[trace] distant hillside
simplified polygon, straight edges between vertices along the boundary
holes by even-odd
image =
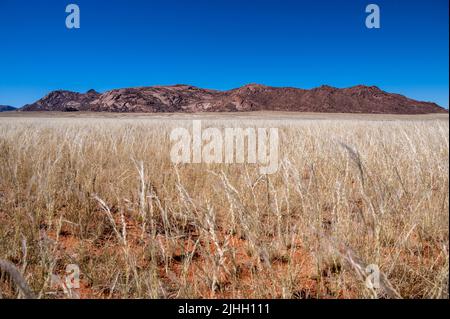
[[[362,85],[341,89],[328,86],[323,86],[309,90],[286,87],[282,88],[272,87],[256,84],[251,84],[233,90],[225,91],[210,90],[187,85],[161,86],[117,89],[101,94],[93,90],[84,93],[79,93],[67,91],[55,91],[32,104],[25,105],[21,111],[64,111],[69,112],[78,111],[113,112],[227,112],[250,111],[286,111],[309,112],[399,114],[447,113],[447,110],[434,103],[417,101],[398,94],[388,93],[374,86],[366,86]]]
[[[11,106],[4,105],[0,105],[0,112],[12,111],[16,110],[16,108]]]

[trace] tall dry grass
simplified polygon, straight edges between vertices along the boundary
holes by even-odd
[[[66,264],[78,264],[81,270],[81,296],[92,298],[372,298],[380,297],[427,298],[448,298],[449,251],[449,120],[386,121],[354,120],[228,120],[220,117],[203,122],[204,126],[280,127],[280,168],[276,174],[263,176],[255,165],[192,164],[175,166],[171,163],[169,134],[172,127],[190,127],[190,122],[167,119],[35,118],[0,118],[0,259],[12,262],[38,298],[65,298],[61,290],[51,286],[52,274],[63,274]],[[0,276],[0,289],[2,297],[13,298],[24,296],[4,269]],[[365,267],[369,264],[377,265],[382,272],[380,288],[369,289],[365,284]]]

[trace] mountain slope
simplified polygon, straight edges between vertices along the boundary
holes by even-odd
[[[91,89],[85,94],[67,91],[55,91],[35,103],[23,107],[21,111],[85,111],[108,112],[225,112],[250,111],[288,111],[309,112],[401,114],[445,113],[449,111],[434,103],[417,101],[398,94],[387,93],[374,86],[365,86],[361,85],[342,89],[327,86],[323,86],[309,90],[294,88],[287,88],[272,87],[256,84],[251,84],[233,90],[225,91],[210,90],[187,85],[161,86],[134,88],[128,88],[113,90],[101,94]]]
[[[43,98],[32,104],[26,105],[20,110],[25,111],[63,111],[67,112],[72,111],[90,111],[93,106],[92,102],[100,96],[100,93],[93,90],[90,90],[84,94],[70,91],[59,90],[52,92]]]

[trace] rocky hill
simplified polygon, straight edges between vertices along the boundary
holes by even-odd
[[[287,87],[283,88],[266,86],[257,84],[251,84],[233,90],[225,91],[210,90],[187,85],[160,86],[118,89],[109,91],[101,94],[93,90],[83,93],[79,93],[67,91],[54,91],[37,102],[23,106],[22,111],[79,111],[114,112],[226,112],[249,111],[287,111],[308,112],[404,114],[446,113],[448,111],[434,103],[417,101],[398,94],[388,93],[374,86],[366,86],[360,85],[348,88],[341,89],[328,86],[323,86],[309,90]]]
[[[58,90],[59,91],[54,91],[32,104],[26,105],[20,110],[25,111],[89,111],[94,106],[92,102],[100,97],[100,93],[93,90],[88,91],[84,94],[70,91]]]

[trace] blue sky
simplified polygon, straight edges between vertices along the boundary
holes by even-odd
[[[0,104],[19,106],[31,102],[56,89],[64,89],[84,92],[91,88],[102,91],[114,88],[184,83],[213,89],[229,89],[249,83],[310,88],[326,84],[338,87],[346,87],[358,84],[376,85],[385,90],[403,94],[416,99],[436,102],[448,108],[449,65],[448,0],[388,0],[340,0],[193,0],[189,1],[99,0],[0,0]],[[65,27],[65,7],[70,3],[79,4],[81,11],[81,29],[71,31]],[[381,29],[366,29],[365,24],[365,5],[375,3],[381,7]]]

